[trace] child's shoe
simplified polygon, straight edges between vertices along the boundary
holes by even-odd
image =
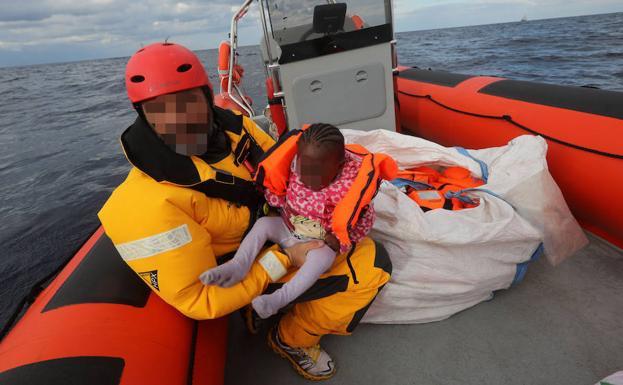
[[[269,332],[267,337],[269,347],[278,354],[289,361],[297,372],[306,379],[315,381],[326,380],[332,377],[336,372],[336,368],[334,362],[327,352],[322,349],[319,344],[308,348],[293,348],[281,342],[278,335],[278,327],[276,324]]]

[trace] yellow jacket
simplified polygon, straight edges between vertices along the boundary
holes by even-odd
[[[205,287],[197,277],[207,269],[215,266],[217,258],[233,251],[237,248],[255,213],[261,195],[252,186],[252,178],[244,164],[245,160],[255,164],[261,155],[273,145],[274,141],[248,118],[215,107],[215,119],[231,144],[231,153],[210,158],[196,156],[186,157],[171,151],[140,118],[122,134],[121,142],[127,158],[133,166],[127,178],[112,194],[98,214],[106,232],[127,264],[152,287],[161,298],[188,316],[197,319],[215,318],[228,310],[214,307],[220,298],[213,298],[215,287]]]

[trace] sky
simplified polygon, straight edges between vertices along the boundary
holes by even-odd
[[[143,45],[167,38],[196,50],[216,47],[220,41],[227,38],[232,13],[242,4],[242,0],[24,0],[18,1],[0,0],[0,67],[9,66],[129,56]],[[623,12],[623,0],[394,0],[394,19],[396,32],[518,21],[525,15],[529,20],[617,12]],[[258,5],[254,4],[252,10],[239,26],[240,45],[258,44],[260,36]]]

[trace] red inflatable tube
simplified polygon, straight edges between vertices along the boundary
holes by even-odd
[[[96,384],[191,384],[214,385],[223,383],[227,333],[227,318],[198,322],[187,318],[152,293],[137,275],[130,270],[117,253],[113,245],[100,228],[96,231],[55,279],[39,296],[0,344],[0,383],[27,383],[33,379],[45,379],[45,384],[83,383]]]
[[[402,131],[448,146],[459,146],[477,149],[504,145],[517,136],[528,134],[541,135],[546,139],[549,147],[547,159],[550,170],[563,193],[574,215],[585,228],[618,246],[623,247],[623,184],[623,123],[623,93],[578,87],[560,86],[482,76],[471,76],[401,67],[397,82],[397,94],[400,106],[400,115]]]

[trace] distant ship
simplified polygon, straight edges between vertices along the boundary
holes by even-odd
[[[520,21],[523,22],[527,22],[528,20],[527,15],[524,15]]]

